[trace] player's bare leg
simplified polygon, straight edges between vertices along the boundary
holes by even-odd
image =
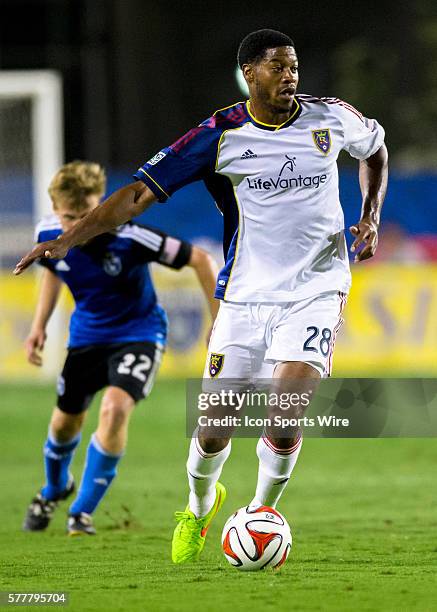
[[[107,388],[102,400],[97,431],[92,436],[88,449],[86,463],[77,497],[70,508],[67,528],[69,535],[77,535],[84,534],[93,535],[95,531],[91,516],[104,496],[116,474],[117,465],[126,447],[129,419],[135,404],[134,399],[126,392],[120,388],[111,386]]]
[[[126,446],[129,421],[135,404],[134,400],[127,392],[120,388],[116,387],[108,387],[103,397],[100,410],[98,427],[95,434],[99,443],[106,452],[113,454],[119,454],[123,452]]]
[[[64,443],[68,442],[77,436],[81,432],[86,416],[86,411],[78,414],[71,414],[64,412],[57,407],[55,407],[53,411],[49,427],[54,439],[60,443]]]
[[[73,457],[74,451],[80,440],[80,434],[86,414],[85,412],[77,414],[69,414],[55,407],[53,411],[49,427],[49,434],[44,447],[46,483],[33,499],[28,508],[23,527],[25,531],[40,531],[47,528],[52,518],[59,501],[67,499],[74,491],[74,480],[68,469]]]
[[[298,458],[302,444],[302,436],[299,428],[293,435],[289,433],[286,437],[279,437],[279,433],[266,431],[259,441],[257,447],[257,453],[259,460],[258,478],[255,496],[250,505],[251,507],[268,506],[275,507],[287,484]],[[292,381],[309,380],[312,390],[320,378],[320,374],[315,368],[303,362],[283,362],[276,365],[274,372],[275,386],[275,392],[280,393],[284,391],[290,392],[290,385]]]

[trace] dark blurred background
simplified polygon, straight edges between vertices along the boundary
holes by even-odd
[[[301,63],[301,92],[341,97],[355,105],[367,116],[376,117],[386,127],[393,166],[409,172],[435,168],[437,164],[437,5],[435,0],[349,2],[270,3],[253,0],[249,3],[173,2],[138,0],[1,0],[0,29],[0,69],[56,69],[62,73],[64,80],[66,158],[94,158],[111,167],[133,169],[162,146],[168,144],[212,112],[241,98],[234,76],[238,43],[250,31],[264,27],[280,28],[294,39]]]
[[[282,30],[294,39],[301,65],[300,91],[320,96],[330,95],[346,99],[368,117],[376,117],[386,130],[386,141],[390,152],[391,180],[383,217],[394,231],[394,245],[400,234],[412,235],[421,242],[419,259],[436,258],[437,210],[436,197],[437,137],[437,3],[433,0],[414,0],[408,3],[391,0],[346,3],[335,0],[273,5],[256,0],[248,4],[187,1],[177,3],[143,0],[1,0],[0,25],[0,70],[54,69],[62,75],[64,98],[64,135],[65,159],[83,158],[97,160],[108,168],[109,192],[130,180],[132,172],[147,159],[216,110],[244,98],[235,79],[237,45],[247,33],[266,26]],[[221,221],[202,184],[192,185],[173,197],[171,210],[165,215],[154,209],[147,215],[149,221],[168,230],[176,228],[184,237],[220,239]],[[357,221],[360,197],[354,160],[346,155],[340,155],[340,187],[347,225]],[[193,211],[186,207],[194,202],[202,204],[203,215],[193,223]]]

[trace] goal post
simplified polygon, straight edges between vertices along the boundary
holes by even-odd
[[[58,72],[46,70],[30,71],[0,71],[0,101],[30,100],[31,157],[33,186],[33,221],[35,222],[50,210],[47,194],[47,188],[51,178],[62,163],[64,158],[63,133],[63,122],[62,79]]]
[[[28,332],[35,298],[35,274],[26,274],[12,282],[11,271],[14,264],[32,245],[35,223],[52,210],[47,190],[50,180],[64,160],[62,77],[58,72],[49,70],[0,70],[0,310],[1,314],[0,327],[3,342],[0,351],[0,378],[38,378],[38,369],[26,365],[22,345],[23,339]],[[59,360],[65,335],[65,316],[59,307],[49,326],[43,373],[44,377],[52,377],[59,369]]]

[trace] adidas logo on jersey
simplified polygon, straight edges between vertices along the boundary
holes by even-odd
[[[59,271],[70,271],[70,267],[69,266],[64,260],[61,260],[56,264],[55,269]]]
[[[257,158],[257,154],[252,151],[253,150],[248,149],[242,154],[240,159],[246,159]]]

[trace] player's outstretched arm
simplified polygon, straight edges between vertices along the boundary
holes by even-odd
[[[216,281],[219,270],[217,264],[212,256],[206,251],[193,245],[190,258],[188,265],[194,269],[205,296],[207,300],[212,319],[214,321],[219,309],[219,300],[215,299],[214,297]]]
[[[350,231],[356,237],[351,248],[351,252],[356,252],[359,247],[364,245],[361,251],[356,254],[354,261],[357,262],[371,258],[374,254],[376,250],[378,242],[378,232],[382,205],[386,194],[388,175],[388,154],[386,146],[382,145],[378,151],[370,157],[365,160],[360,162],[359,177],[362,196],[362,209],[360,221],[356,224],[350,227]]]
[[[24,256],[14,269],[14,274],[19,274],[32,264],[35,260],[41,257],[60,259],[64,258],[70,249],[78,244],[85,242],[98,235],[113,229],[140,214],[156,200],[156,196],[144,183],[138,181],[116,191],[99,206],[86,216],[70,230],[61,235],[58,239],[37,244],[31,252]]]
[[[45,268],[42,275],[37,303],[30,331],[25,341],[24,345],[28,361],[32,364],[41,367],[43,363],[41,353],[44,347],[46,339],[46,328],[49,320],[57,303],[62,285],[62,280],[57,277],[54,273]]]

